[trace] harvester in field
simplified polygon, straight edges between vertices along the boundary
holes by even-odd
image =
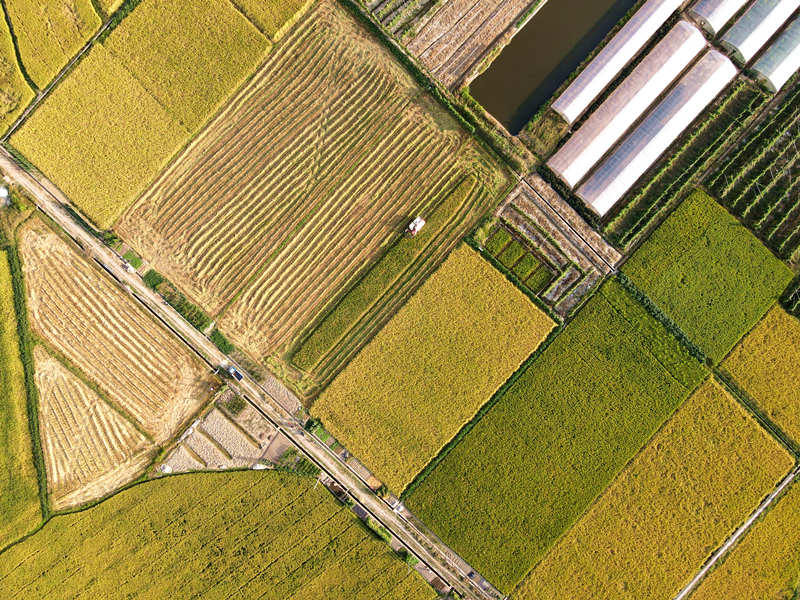
[[[411,237],[416,236],[426,223],[426,222],[423,218],[418,216],[409,224],[406,230],[406,234]]]

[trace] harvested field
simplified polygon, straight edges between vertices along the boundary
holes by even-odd
[[[450,0],[441,6],[416,33],[415,37],[407,44],[408,49],[414,54],[448,87],[455,87],[476,63],[504,33],[513,28],[530,5],[536,3],[529,0],[491,0],[487,1],[465,0]]]
[[[102,21],[93,8],[91,0],[48,0],[42,1],[20,0],[5,0],[4,4],[13,28],[22,62],[30,78],[40,88],[44,88],[83,46],[100,27]]]
[[[60,509],[75,506],[108,494],[131,480],[149,464],[155,448],[127,419],[108,404],[93,390],[37,344],[34,351],[36,366],[36,383],[40,396],[39,418],[47,475],[48,486],[54,509]]]
[[[248,18],[259,30],[273,41],[279,40],[293,24],[297,22],[316,0],[231,0],[234,6]]]
[[[752,529],[721,563],[703,581],[691,596],[691,600],[717,600],[721,598],[735,598],[739,600],[786,600],[797,597],[797,591],[800,587],[800,485],[795,482],[773,508]]]
[[[117,27],[103,44],[110,53],[116,57],[143,86],[184,128],[191,132],[203,125],[228,97],[252,72],[263,59],[270,47],[265,37],[227,0],[143,0],[129,16]]]
[[[55,234],[39,221],[33,221],[25,226],[20,236],[20,249],[26,281],[31,325],[35,332],[95,382],[114,404],[129,415],[158,443],[164,442],[204,403],[209,394],[210,376],[200,361],[137,304]]]
[[[114,57],[101,45],[95,45],[91,51],[61,83],[11,138],[12,145],[36,165],[93,221],[101,228],[109,228],[143,186],[163,165],[189,135]]]
[[[14,43],[5,19],[0,19],[0,132],[5,132],[14,122],[33,98],[34,94],[23,76],[16,56]]]
[[[21,359],[16,315],[13,298],[12,277],[6,252],[0,250],[0,400],[0,471],[3,475],[0,479],[0,548],[20,537],[35,527],[41,518],[37,473],[32,455],[27,412],[27,402],[24,371]]]
[[[723,208],[703,192],[697,190],[683,202],[626,263],[623,270],[633,281],[704,353],[717,363],[727,354],[745,333],[749,331],[775,302],[792,278],[792,272],[766,249],[761,242]]]
[[[324,487],[315,485],[315,480],[282,473],[265,471],[223,474],[199,474],[164,478],[131,488],[86,511],[53,518],[41,531],[0,555],[0,580],[7,595],[42,598],[54,593],[60,597],[119,598],[131,596],[153,598],[221,597],[231,593],[247,598],[314,600],[323,598],[433,600],[437,594],[383,543],[366,531],[347,508],[337,503]]]
[[[713,551],[740,525],[792,466],[792,457],[761,427],[749,413],[713,381],[706,381],[609,487],[590,509],[531,573],[516,593],[519,600],[537,599],[588,598],[615,600],[657,600],[674,597],[700,568]],[[658,568],[631,568],[631,565],[658,565]]]
[[[729,372],[739,386],[753,398],[768,417],[796,442],[800,443],[800,387],[798,383],[800,359],[800,321],[777,306],[771,309],[764,318],[731,353],[721,365]]]
[[[375,475],[393,490],[400,492],[478,410],[496,390],[542,342],[554,326],[554,322],[470,247],[462,246],[455,251],[397,314],[333,382],[314,405],[312,411],[345,446],[368,465]]]
[[[117,229],[134,247],[194,301],[216,317],[221,331],[242,349],[259,358],[289,343],[314,316],[400,232],[410,217],[424,210],[470,171],[491,191],[503,184],[490,161],[447,115],[437,109],[389,54],[336,3],[324,0],[276,47],[267,63],[124,217]]]
[[[406,503],[442,539],[502,591],[508,594],[585,510],[706,375],[705,369],[613,279],[600,289],[534,362],[512,383],[495,405],[407,496]]]
[[[714,550],[740,525],[792,466],[792,458],[752,417],[749,413],[713,381],[708,381],[697,391],[609,487],[590,509],[532,572],[514,596],[520,600],[537,599],[587,598],[615,600],[658,600],[674,597],[699,569]],[[720,595],[713,598],[743,598],[739,593]],[[642,569],[641,565],[658,565]]]

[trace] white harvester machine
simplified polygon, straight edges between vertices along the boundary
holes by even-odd
[[[412,237],[418,234],[419,232],[424,226],[426,222],[423,218],[418,216],[409,224],[406,230],[406,234]]]

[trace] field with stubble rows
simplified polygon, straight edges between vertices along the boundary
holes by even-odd
[[[274,50],[271,58],[175,163],[154,184],[123,218],[118,230],[142,255],[217,319],[220,329],[245,351],[261,357],[288,343],[416,214],[427,209],[469,171],[484,185],[495,187],[493,171],[471,140],[423,94],[406,72],[336,3],[324,1]]]
[[[165,441],[201,406],[208,394],[209,376],[202,363],[120,289],[113,285],[85,259],[72,250],[69,245],[38,220],[26,225],[20,235],[20,251],[23,261],[31,325],[37,335],[95,382],[116,406],[126,413],[158,443]]]

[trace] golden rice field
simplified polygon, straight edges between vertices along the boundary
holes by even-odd
[[[0,479],[0,549],[34,528],[41,518],[37,476],[32,455],[27,414],[27,405],[24,370],[21,360],[10,268],[6,251],[0,251],[0,471],[3,475]]]
[[[26,282],[31,326],[36,334],[95,382],[113,404],[128,415],[158,443],[164,442],[202,406],[209,393],[209,375],[201,362],[169,332],[151,317],[130,297],[38,220],[24,226],[19,242]]]
[[[23,76],[16,58],[14,43],[5,19],[0,19],[0,132],[5,132],[14,122],[33,98],[34,94]]]
[[[800,374],[798,370],[800,363],[800,321],[777,305],[769,311],[765,317],[734,349],[723,363],[724,369],[728,371],[737,383],[779,427],[795,441],[800,443]]]
[[[796,592],[800,585],[800,485],[794,483],[786,493],[746,535],[724,560],[710,572],[691,596],[690,600],[717,600],[721,598],[735,598],[739,600],[788,600],[796,598]]]
[[[396,315],[327,388],[313,406],[312,415],[321,419],[327,428],[393,490],[400,492],[477,411],[539,345],[554,327],[553,321],[469,246],[460,246],[443,264]]]
[[[104,46],[185,129],[193,131],[205,123],[212,114],[258,65],[269,50],[269,41],[227,0],[144,0],[121,23],[104,42]]]
[[[102,21],[94,9],[91,0],[52,0],[42,1],[20,0],[5,0],[4,4],[13,28],[22,62],[30,78],[40,88],[44,88],[83,46],[100,27]]]
[[[97,44],[12,137],[11,144],[56,184],[98,227],[109,228],[189,139],[193,131],[203,123],[247,77],[268,52],[269,41],[226,0],[143,0],[101,44]]]
[[[577,523],[558,542],[522,583],[516,594],[517,600],[579,598],[619,600],[652,600],[674,597],[718,546],[740,525],[792,466],[792,457],[731,397],[714,381],[706,381],[686,402],[620,474]]]
[[[238,346],[258,358],[287,345],[310,320],[401,231],[409,219],[470,172],[491,191],[500,185],[494,166],[457,124],[435,107],[394,59],[336,2],[323,0],[273,51],[269,60],[122,219],[117,230],[151,263],[217,319],[219,328]]]
[[[114,12],[123,4],[124,0],[97,0],[97,3],[101,9],[106,15],[110,15]]]
[[[108,404],[94,391],[47,352],[40,344],[34,350],[36,369],[35,381],[39,394],[39,420],[50,495],[53,508],[58,509],[74,506],[105,495],[131,480],[148,466],[155,447],[123,416]]]
[[[294,25],[313,4],[316,0],[230,0],[258,29],[272,40],[276,41],[280,39],[292,25]]]
[[[146,183],[165,163],[189,134],[102,45],[95,45],[91,51],[55,89],[47,99],[11,138],[11,144],[36,165],[92,220],[101,228],[108,228]]]
[[[172,476],[135,486],[86,511],[55,517],[39,532],[0,555],[0,584],[7,597],[135,598],[161,600],[168,598],[260,598],[266,600],[336,600],[434,600],[437,596],[421,577],[367,530],[314,479],[272,471]]]

